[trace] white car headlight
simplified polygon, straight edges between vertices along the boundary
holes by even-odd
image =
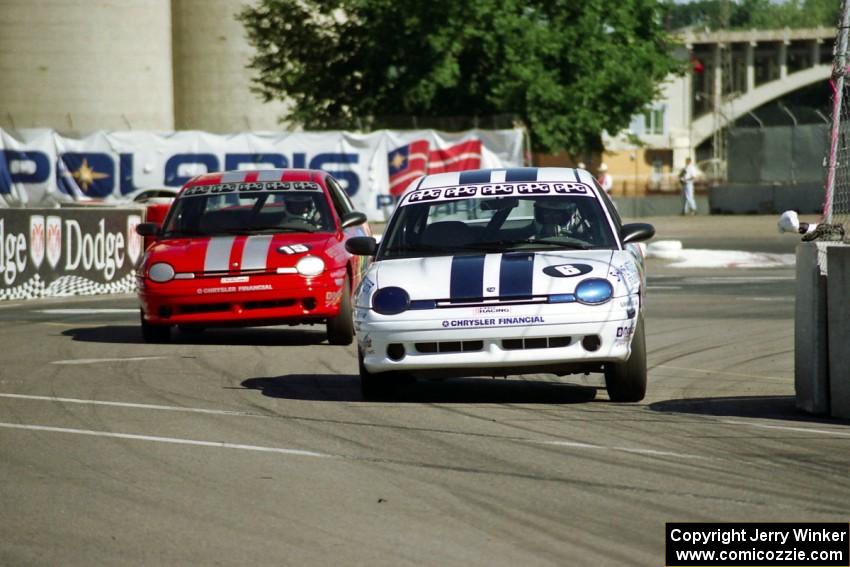
[[[313,276],[321,274],[324,271],[325,265],[324,261],[320,258],[311,254],[300,259],[296,264],[296,268],[299,274],[306,276]]]
[[[175,275],[175,271],[171,265],[167,263],[161,262],[152,265],[148,271],[149,278],[155,282],[162,283],[167,282],[173,279]]]

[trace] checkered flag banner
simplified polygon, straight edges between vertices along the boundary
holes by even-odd
[[[8,288],[0,288],[0,301],[7,300],[20,300],[53,297],[67,297],[71,296],[128,293],[134,292],[136,288],[135,273],[132,272],[119,280],[104,284],[93,281],[83,277],[70,275],[59,277],[47,285],[38,274],[34,274],[30,279],[16,286]]]

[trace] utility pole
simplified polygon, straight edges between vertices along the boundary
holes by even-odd
[[[713,112],[714,130],[712,141],[712,155],[716,172],[720,177],[719,181],[725,181],[727,177],[727,144],[728,128],[726,108],[734,94],[734,90],[731,45],[722,42],[717,45],[714,58]],[[723,32],[728,31],[730,24],[731,9],[730,0],[720,0],[719,7],[719,31]]]

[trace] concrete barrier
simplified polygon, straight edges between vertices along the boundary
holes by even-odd
[[[850,418],[850,245],[832,245],[827,250],[828,266],[827,289],[827,317],[829,364],[829,391],[830,413],[831,417]]]
[[[813,242],[803,242],[796,247],[796,292],[795,315],[795,392],[796,406],[803,411],[820,415],[829,414],[829,373],[827,321],[827,279],[822,260],[824,245]]]

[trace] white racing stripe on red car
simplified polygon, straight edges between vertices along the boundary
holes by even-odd
[[[204,272],[224,272],[229,271],[232,263],[238,263],[239,270],[266,270],[269,251],[274,235],[257,235],[247,237],[239,237],[231,236],[210,238],[206,250],[204,266]]]
[[[204,272],[216,272],[227,271],[229,268],[229,262],[232,248],[236,237],[232,236],[224,237],[211,237],[207,246],[204,265]]]
[[[259,172],[257,180],[258,182],[281,181],[283,176],[286,170],[278,169],[273,170],[264,170]]]
[[[240,265],[242,270],[251,270],[266,269],[269,250],[274,235],[258,235],[256,236],[249,236],[244,246],[242,257]]]
[[[223,173],[221,177],[220,183],[238,183],[245,182],[247,175],[252,172],[245,170],[239,171],[231,171]]]

